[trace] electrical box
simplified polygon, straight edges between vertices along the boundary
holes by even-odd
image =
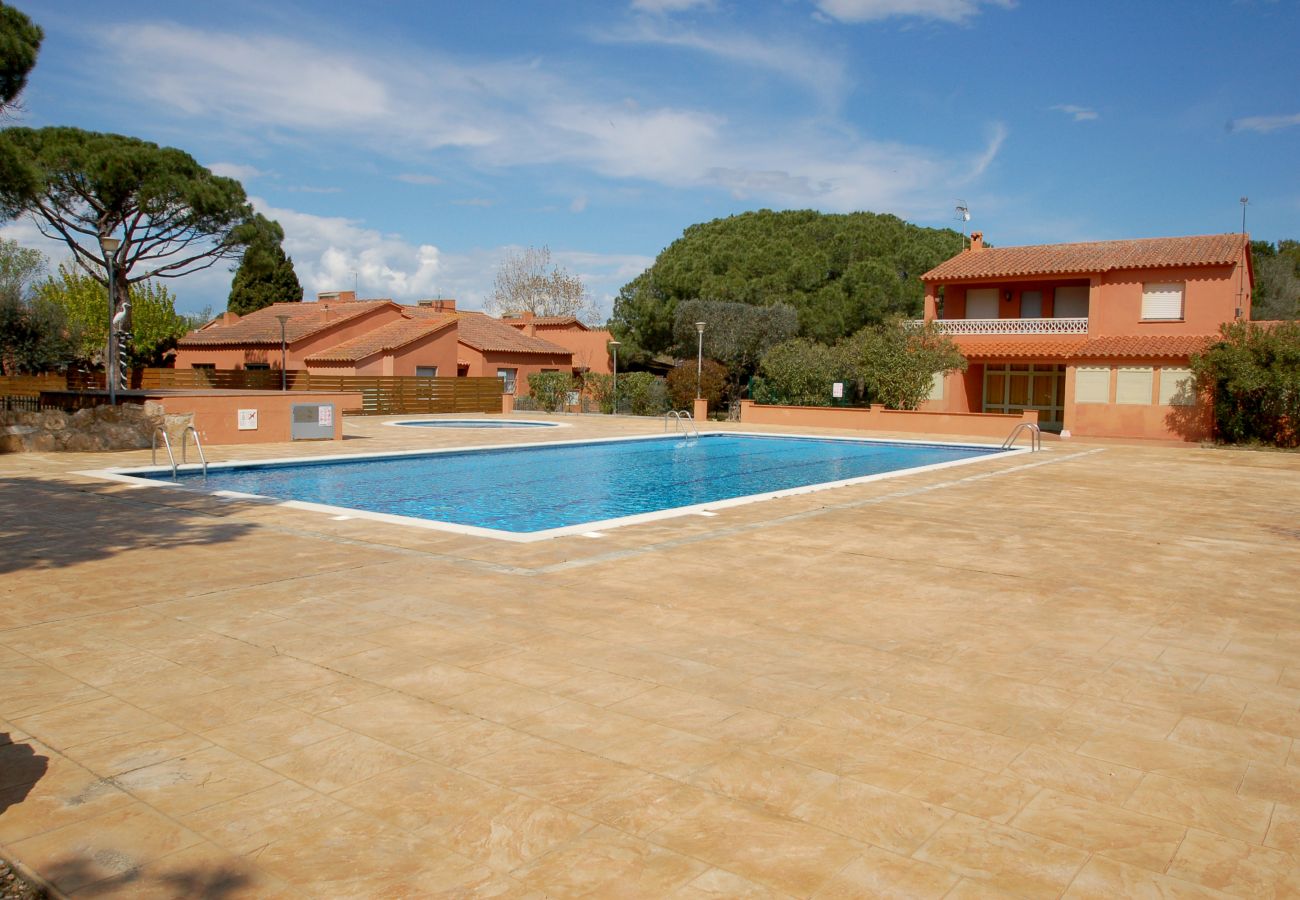
[[[334,419],[335,413],[334,404],[303,403],[291,405],[291,440],[309,440],[334,439]]]

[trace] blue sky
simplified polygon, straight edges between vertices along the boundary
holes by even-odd
[[[17,0],[45,29],[47,38],[17,121],[125,133],[185,149],[213,170],[239,178],[258,207],[285,226],[286,247],[308,292],[357,286],[364,296],[452,296],[474,309],[489,295],[497,263],[512,248],[548,244],[559,263],[582,275],[605,312],[617,291],[691,224],[760,207],[889,212],[919,224],[952,227],[958,199],[970,206],[973,227],[997,245],[1221,232],[1240,228],[1240,196],[1249,196],[1248,227],[1259,239],[1300,238],[1300,5],[1294,0],[1151,2],[1012,2],[1008,0],[634,0],[622,2],[119,3]],[[219,268],[170,282],[182,311],[224,307],[231,273]],[[56,263],[66,254],[19,221],[0,232],[44,249]]]

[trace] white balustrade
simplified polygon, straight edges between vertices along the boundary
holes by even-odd
[[[1088,334],[1088,319],[1084,316],[1079,318],[1030,318],[964,319],[938,319],[933,322],[944,334]],[[918,325],[924,324],[920,319],[912,323]]]

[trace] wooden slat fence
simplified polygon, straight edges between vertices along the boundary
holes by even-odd
[[[327,375],[300,370],[286,372],[287,389],[295,391],[360,392],[363,406],[345,413],[372,415],[419,413],[500,413],[503,382],[495,377],[471,378],[435,378]],[[277,370],[233,370],[148,368],[132,372],[131,387],[146,390],[164,388],[191,389],[280,390],[282,374]],[[78,373],[67,378],[67,389],[80,390],[104,387],[102,373]],[[58,389],[64,388],[60,377]]]

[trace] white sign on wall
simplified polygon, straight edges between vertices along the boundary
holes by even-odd
[[[258,426],[258,413],[257,409],[238,409],[238,430],[257,430]]]
[[[318,425],[324,427],[333,427],[333,413],[334,409],[332,404],[322,404],[318,409]]]
[[[838,399],[843,398],[844,392],[844,386],[842,382],[833,382],[832,394],[834,398]]]

